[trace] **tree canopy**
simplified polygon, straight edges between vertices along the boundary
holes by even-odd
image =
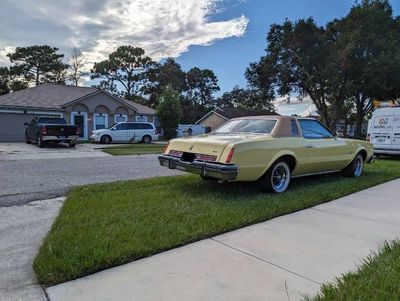
[[[140,92],[140,88],[143,86],[145,78],[144,75],[154,64],[150,57],[145,56],[145,52],[142,48],[130,46],[121,46],[115,51],[110,54],[108,59],[94,64],[91,76],[92,79],[100,79],[100,83],[99,86],[113,93],[117,93],[124,97],[131,99]],[[123,90],[119,90],[121,86]]]
[[[231,91],[226,92],[220,97],[216,101],[218,107],[225,108],[238,108],[247,110],[262,111],[268,110],[269,111],[275,111],[271,103],[268,99],[264,98],[262,94],[258,90],[245,88],[240,88],[239,86],[235,86]]]
[[[353,6],[349,14],[342,18],[330,22],[324,27],[317,26],[312,18],[302,19],[295,22],[287,20],[282,25],[276,24],[272,25],[267,36],[267,45],[266,54],[257,62],[251,63],[246,72],[246,77],[251,87],[258,90],[267,98],[273,98],[277,95],[296,94],[301,96],[309,95],[318,110],[322,120],[327,126],[332,127],[338,120],[343,119],[342,113],[344,107],[355,111],[357,127],[356,136],[360,138],[362,122],[371,109],[371,102],[372,98],[387,99],[400,96],[400,18],[393,18],[391,6],[387,0],[364,0]],[[353,102],[353,106],[349,106],[349,100]]]
[[[14,65],[12,68],[14,73],[23,75],[26,81],[33,82],[37,85],[43,82],[49,81],[53,82],[64,83],[65,81],[66,70],[69,66],[62,61],[64,55],[57,53],[58,48],[52,47],[45,45],[41,46],[35,45],[34,46],[24,47],[17,47],[15,51],[7,55]]]
[[[159,103],[157,110],[157,116],[159,117],[161,125],[164,131],[164,136],[169,139],[176,137],[176,130],[180,121],[182,114],[180,99],[178,91],[174,90],[171,86],[166,86],[163,90],[160,96]]]
[[[180,94],[181,94],[185,87],[185,77],[186,75],[184,71],[182,71],[181,66],[172,58],[168,58],[162,63],[155,63],[153,67],[148,70],[145,75],[146,82],[142,88],[143,94],[148,95],[148,99],[147,104],[151,107],[157,107],[160,96],[164,89],[169,86],[171,87]]]

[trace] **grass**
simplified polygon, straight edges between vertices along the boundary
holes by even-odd
[[[207,184],[195,176],[164,177],[142,180],[90,185],[76,188],[72,190],[35,260],[34,266],[39,282],[44,285],[52,285],[83,276],[108,268],[135,260],[195,241],[310,207],[373,186],[400,176],[400,162],[381,160],[372,165],[366,166],[365,174],[359,179],[345,178],[339,175],[331,175],[294,179],[288,192],[279,195],[260,193],[251,183],[230,183],[218,185]]]
[[[151,154],[160,154],[165,146],[166,145],[156,144],[129,144],[129,145],[101,148],[102,151],[115,156],[126,155],[130,155]]]
[[[323,284],[320,294],[312,298],[306,296],[306,300],[312,301],[343,300],[358,300],[369,301],[399,300],[400,296],[400,243],[398,240],[386,244],[377,252],[364,259],[362,265],[354,272],[347,273],[333,283]]]

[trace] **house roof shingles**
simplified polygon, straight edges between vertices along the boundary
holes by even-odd
[[[89,87],[80,87],[56,84],[46,83],[34,87],[18,91],[0,96],[0,106],[23,107],[53,109],[59,109],[69,103],[90,95],[101,91],[100,89]],[[155,110],[151,108],[121,98],[104,91],[104,92],[117,99],[128,106],[133,107],[140,114],[155,114]]]

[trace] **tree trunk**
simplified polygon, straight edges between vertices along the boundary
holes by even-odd
[[[359,95],[357,96],[356,97],[357,101],[356,106],[356,125],[354,133],[354,138],[359,139],[361,139],[362,135],[362,125],[364,118],[363,111],[363,107],[364,101],[363,96]]]
[[[39,78],[40,72],[39,74],[39,69],[37,69],[36,74],[36,86],[40,85],[39,84]]]

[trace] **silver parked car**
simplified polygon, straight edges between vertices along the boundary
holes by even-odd
[[[91,133],[90,140],[106,144],[113,142],[122,143],[130,143],[137,142],[150,143],[151,141],[158,140],[158,134],[154,124],[146,122],[120,122],[115,124],[114,124],[106,129],[95,130]]]

